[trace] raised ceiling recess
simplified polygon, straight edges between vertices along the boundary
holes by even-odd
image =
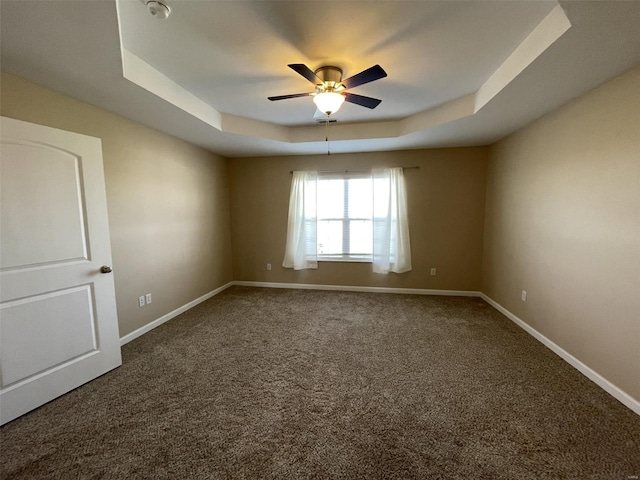
[[[267,91],[284,72],[259,57],[292,56],[290,40],[298,48],[303,39],[297,32],[310,32],[319,44],[306,43],[323,56],[342,57],[343,61],[323,62],[313,70],[304,63],[292,63],[288,66],[317,86],[319,90],[269,98],[275,100],[332,93],[341,94],[346,102],[371,108],[379,105],[378,99],[342,91],[362,84],[358,81],[382,78],[387,72],[377,65],[342,80],[342,71],[380,54],[399,73],[390,75],[394,82],[380,82],[376,96],[395,99],[375,116],[351,111],[329,112],[342,123],[333,130],[338,139],[378,139],[402,137],[462,118],[475,115],[567,31],[572,26],[562,7],[555,2],[525,2],[522,9],[498,1],[498,8],[488,2],[470,2],[464,6],[456,2],[396,2],[392,10],[388,4],[378,12],[365,2],[341,2],[341,23],[347,31],[347,18],[364,18],[379,23],[399,14],[406,18],[395,33],[387,27],[383,36],[376,27],[370,34],[344,42],[330,42],[333,18],[309,20],[306,16],[307,2],[287,2],[287,11],[268,2],[242,2],[235,8],[225,5],[220,12],[217,4],[229,2],[174,2],[172,16],[165,22],[152,22],[129,2],[119,1],[122,38],[123,76],[221,131],[291,143],[319,142],[324,139],[323,133],[314,125],[308,111],[295,114],[291,108],[265,111],[255,94]],[[429,19],[436,36],[429,38],[429,31],[411,23],[411,17]],[[403,44],[403,63],[389,56],[397,43]],[[222,42],[221,63],[210,52],[218,40]],[[224,18],[225,25],[207,25],[204,32],[202,19],[214,20]],[[227,98],[240,90],[244,108]],[[271,30],[274,13],[280,13],[279,31]],[[434,24],[439,15],[453,18],[441,26]],[[243,41],[234,30],[240,30],[254,42]],[[265,21],[259,14],[274,7],[278,12],[269,11]],[[469,14],[477,14],[474,22],[463,12],[467,6]],[[437,61],[450,70],[438,72]],[[376,121],[373,128],[362,127]],[[492,45],[488,53],[481,49]],[[242,70],[249,72],[243,80]]]

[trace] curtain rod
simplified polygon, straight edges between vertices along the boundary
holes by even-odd
[[[365,172],[371,172],[374,170],[372,169],[357,169],[355,170],[331,170],[317,171],[317,173],[344,173]],[[400,167],[404,169],[402,170],[411,169],[418,169],[421,167],[417,166],[409,166],[407,167]],[[295,172],[292,170],[288,173],[292,174]]]

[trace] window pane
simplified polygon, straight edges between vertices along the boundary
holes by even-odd
[[[361,179],[349,179],[349,197],[348,199],[349,203],[349,218],[371,218],[372,214],[372,178],[363,178]]]
[[[369,257],[372,253],[373,239],[372,225],[373,207],[373,179],[369,176],[341,176],[337,176],[323,178],[318,180],[317,201],[318,222],[317,227],[317,249],[318,255],[341,257],[351,255],[361,259]]]
[[[372,223],[369,219],[365,221],[350,221],[350,253],[353,254],[371,254],[373,242],[372,237]]]
[[[344,214],[344,183],[343,179],[332,179],[328,180],[319,180],[317,184],[318,188],[317,193],[317,214],[319,219],[326,218],[342,218]],[[340,236],[341,239],[341,231]]]
[[[323,221],[319,220],[317,223],[317,240],[318,248],[317,252],[319,255],[326,254],[342,254],[342,229],[343,221]]]

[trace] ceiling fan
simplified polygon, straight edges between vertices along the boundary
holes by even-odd
[[[344,101],[356,104],[373,110],[380,104],[382,100],[347,92],[346,90],[386,77],[387,73],[378,64],[342,81],[342,70],[334,66],[323,66],[313,71],[304,64],[288,64],[289,67],[315,85],[315,91],[313,92],[267,97],[272,101],[302,97],[313,96],[313,100],[319,110],[328,116],[337,111]]]

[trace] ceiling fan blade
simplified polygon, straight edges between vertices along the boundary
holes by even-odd
[[[322,81],[310,68],[303,64],[289,64],[288,66],[296,72],[308,80],[315,85],[317,82],[322,83]]]
[[[381,102],[381,100],[370,97],[358,95],[346,92],[344,93],[345,101],[359,105],[367,108],[372,109],[376,108]]]
[[[375,65],[347,79],[342,81],[342,83],[347,89],[356,87],[360,85],[364,84],[383,78],[388,75],[380,65]]]
[[[313,95],[313,93],[300,93],[298,94],[293,94],[276,96],[268,97],[268,100],[274,101],[288,99],[292,98],[305,97]]]

